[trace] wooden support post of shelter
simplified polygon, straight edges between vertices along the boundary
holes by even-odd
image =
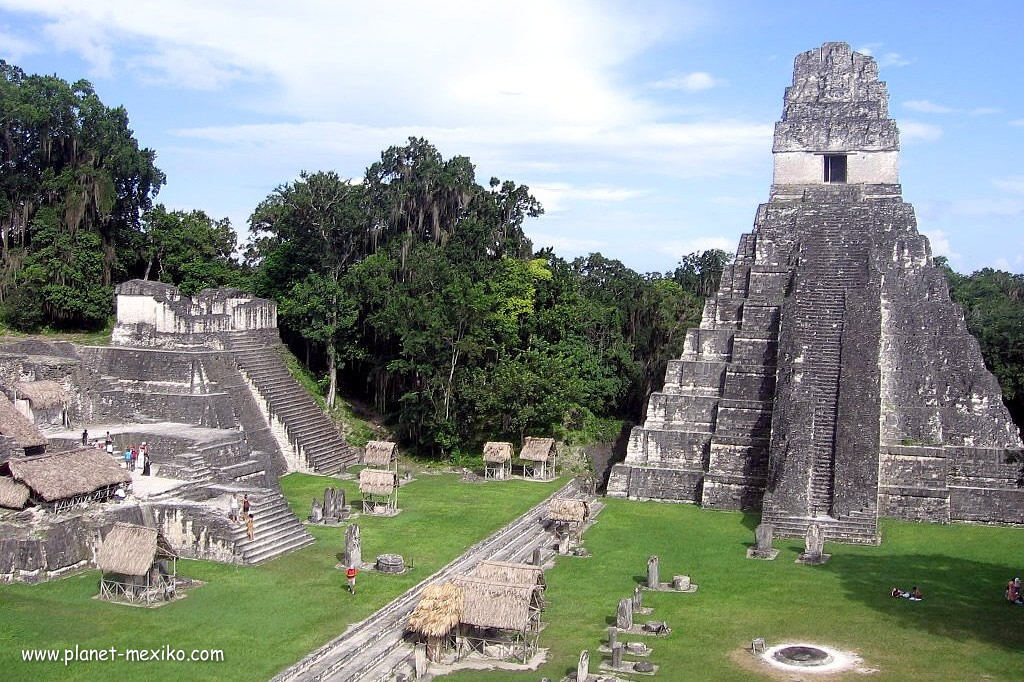
[[[175,598],[176,562],[178,557],[158,529],[118,522],[107,534],[97,553],[97,564],[101,572],[100,589],[100,598],[106,600],[149,605],[157,601],[167,601]]]
[[[508,442],[486,442],[483,449],[484,473],[484,479],[504,480],[511,477],[512,469],[513,445]]]
[[[583,528],[590,516],[589,506],[584,499],[556,498],[549,501],[547,517],[556,527],[558,534],[568,534],[571,539],[579,540]]]
[[[363,464],[369,467],[382,470],[398,472],[398,456],[397,443],[388,441],[369,441],[366,445],[363,456]]]
[[[553,438],[526,437],[522,448],[519,457],[523,462],[523,477],[538,480],[552,480],[555,476],[555,443]]]
[[[359,480],[362,512],[366,514],[387,515],[397,514],[398,488],[397,474],[393,471],[365,468],[360,471]]]

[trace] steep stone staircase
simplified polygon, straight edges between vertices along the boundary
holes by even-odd
[[[765,506],[761,521],[772,524],[776,536],[784,537],[804,537],[810,524],[817,524],[823,531],[826,539],[847,543],[877,545],[880,541],[875,510],[863,510],[851,512],[847,517],[839,518],[823,515],[808,517],[798,517],[779,513],[775,510]]]
[[[293,379],[280,354],[283,345],[275,335],[246,332],[231,332],[223,336],[225,345],[237,366],[250,381],[266,402],[271,417],[275,417],[281,421],[296,452],[317,472],[328,474],[343,473],[346,467],[358,463],[360,454],[346,443],[337,430],[304,389]]]
[[[316,541],[291,510],[283,496],[273,491],[262,491],[249,495],[254,522],[254,540],[248,540],[245,525],[239,524],[232,532],[231,538],[234,542],[235,552],[245,564],[259,564],[283,554],[310,544]]]

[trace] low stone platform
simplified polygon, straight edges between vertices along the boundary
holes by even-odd
[[[753,547],[747,549],[746,558],[748,559],[765,560],[770,561],[776,559],[780,551],[779,549],[763,550],[759,550]]]
[[[637,675],[654,676],[657,672],[660,666],[652,664],[653,670],[649,671],[640,671],[635,669],[639,662],[627,661],[623,661],[620,667],[616,668],[612,667],[610,658],[602,660],[599,666],[599,670],[626,674]]]

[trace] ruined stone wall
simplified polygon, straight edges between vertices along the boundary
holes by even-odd
[[[139,506],[108,503],[92,506],[88,512],[56,516],[39,511],[28,511],[18,515],[37,520],[20,523],[0,522],[0,582],[40,582],[61,577],[70,573],[95,567],[95,555],[103,536],[117,522],[144,524],[143,512]]]
[[[157,282],[132,280],[121,284],[116,289],[117,303],[117,322],[112,335],[113,345],[160,348],[182,348],[203,346],[209,348],[223,348],[218,335],[226,332],[274,329],[277,325],[276,304],[272,301],[261,299],[241,290],[225,288],[203,290],[193,298],[186,297],[174,286]]]

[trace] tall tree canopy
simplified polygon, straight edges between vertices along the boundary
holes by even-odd
[[[21,69],[0,60],[0,165],[5,170],[0,175],[0,301],[7,321],[26,328],[43,322],[89,326],[105,320],[112,308],[112,286],[137,258],[129,246],[137,243],[141,217],[166,178],[155,165],[155,151],[140,148],[129,126],[125,109],[105,107],[87,80],[71,84],[54,76],[26,75]]]

